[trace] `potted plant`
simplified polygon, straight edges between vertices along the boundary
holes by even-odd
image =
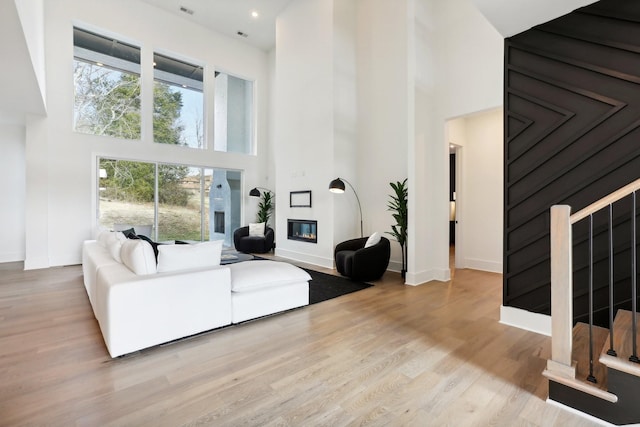
[[[274,201],[272,192],[267,191],[263,191],[261,195],[260,201],[258,205],[257,222],[259,223],[264,222],[266,227],[270,218],[273,209],[273,205]]]
[[[392,216],[397,223],[391,227],[392,231],[386,233],[393,236],[401,246],[402,263],[401,274],[403,278],[406,276],[407,266],[407,248],[406,244],[407,240],[408,208],[408,199],[407,179],[395,183],[391,182],[390,185],[394,191],[395,194],[390,195],[391,200],[388,203],[388,210],[393,212]]]

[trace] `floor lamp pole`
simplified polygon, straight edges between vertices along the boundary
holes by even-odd
[[[361,239],[363,236],[363,219],[362,210],[359,198],[355,189],[349,181],[343,178],[339,178],[345,181],[352,189],[355,195],[356,199],[358,203],[360,215],[360,223],[361,235]]]

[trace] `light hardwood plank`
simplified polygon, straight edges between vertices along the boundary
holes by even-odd
[[[404,286],[398,274],[388,272],[370,288],[325,302],[235,326],[217,330],[115,359],[109,357],[85,293],[79,266],[32,271],[0,268],[0,426],[52,425],[57,426],[178,426],[183,425],[248,426],[453,425],[525,425],[540,426],[591,425],[587,420],[546,403],[547,380],[541,375],[550,352],[550,338],[497,323],[502,292],[502,275],[469,270],[456,270],[452,282],[435,282],[416,287]],[[318,269],[334,275],[334,270]]]

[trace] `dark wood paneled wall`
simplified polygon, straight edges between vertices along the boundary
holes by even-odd
[[[550,314],[550,267],[549,208],[555,204],[569,204],[574,212],[640,177],[640,0],[603,0],[505,40],[505,178],[504,305],[546,314]],[[616,272],[616,298],[618,305],[623,306],[629,301],[630,281],[630,217],[631,203],[628,199],[614,205]],[[586,314],[587,265],[586,220],[574,230],[574,270],[575,318],[580,319]],[[606,224],[609,216],[605,214],[594,215],[594,233],[596,237],[596,267],[597,309],[606,306],[608,261]]]

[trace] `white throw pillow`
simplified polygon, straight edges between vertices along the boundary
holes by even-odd
[[[123,242],[120,253],[122,263],[137,275],[144,275],[156,273],[156,261],[153,249],[150,243],[140,239],[127,239],[127,241]]]
[[[122,245],[127,239],[122,232],[110,232],[106,240],[106,246],[110,254],[117,262],[122,263],[122,261],[120,253]]]
[[[221,252],[223,240],[212,241],[192,244],[158,245],[158,252],[157,273],[164,272],[181,270],[204,267],[208,267],[220,265]]]
[[[375,232],[371,235],[370,235],[366,242],[363,248],[367,248],[375,245],[379,243],[381,239],[381,237],[380,233],[376,232]]]
[[[265,232],[265,223],[263,222],[261,223],[250,223],[249,226],[249,236],[258,236],[263,237]]]

